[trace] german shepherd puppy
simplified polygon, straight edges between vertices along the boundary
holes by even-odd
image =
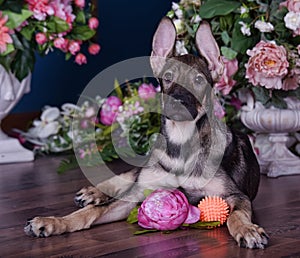
[[[38,237],[45,237],[89,228],[93,225],[126,219],[131,209],[144,199],[143,189],[172,188],[177,188],[184,192],[191,203],[196,205],[204,196],[219,196],[225,199],[230,207],[230,213],[227,222],[229,232],[241,247],[254,248],[264,248],[268,241],[268,237],[263,228],[251,222],[252,208],[251,202],[256,195],[258,189],[260,174],[258,164],[247,136],[235,133],[213,116],[213,93],[212,86],[222,73],[223,67],[218,46],[211,32],[210,26],[205,22],[201,23],[196,33],[195,40],[200,57],[191,55],[173,56],[176,38],[176,30],[172,21],[168,18],[163,18],[156,31],[153,40],[153,49],[150,60],[154,74],[159,80],[162,90],[162,123],[161,134],[164,140],[153,150],[147,166],[140,168],[136,168],[102,182],[95,187],[91,186],[80,190],[75,197],[75,202],[82,208],[64,217],[36,217],[28,221],[24,229],[27,235]]]

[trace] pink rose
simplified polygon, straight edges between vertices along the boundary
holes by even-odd
[[[238,68],[238,63],[237,59],[229,60],[226,58],[222,56],[222,58],[224,65],[224,69],[223,74],[221,78],[215,85],[216,89],[217,89],[222,92],[223,95],[228,95],[232,88],[236,83],[236,81],[232,79],[232,76],[237,72]]]
[[[69,44],[68,49],[72,55],[75,55],[78,51],[79,53],[81,46],[80,48],[80,43],[76,41],[71,41]]]
[[[105,102],[102,106],[100,113],[100,121],[105,125],[110,125],[114,122],[117,115],[119,106],[123,105],[122,104],[122,102],[118,97],[114,96],[111,96],[107,98]]]
[[[156,93],[156,89],[155,88],[151,83],[149,84],[144,83],[140,85],[138,89],[138,93],[139,97],[146,100],[151,98],[155,98]]]
[[[87,59],[85,55],[81,53],[78,53],[75,58],[75,62],[80,65],[85,64],[87,63]]]
[[[95,17],[91,17],[88,22],[88,25],[90,29],[94,29],[93,30],[98,28],[99,24],[99,20]]]
[[[174,230],[181,226],[184,223],[192,224],[200,220],[200,210],[196,207],[189,204],[187,199],[185,195],[177,189],[173,190],[162,189],[158,189],[150,194],[144,201],[141,206],[138,210],[138,224],[142,227],[147,229],[168,230]]]
[[[282,46],[278,46],[273,43],[269,43],[261,41],[251,50],[247,50],[247,53],[250,57],[247,64],[245,65],[246,69],[246,78],[255,86],[260,85],[265,87],[268,89],[282,89],[282,79],[287,75],[288,71],[289,64],[287,58],[287,53],[286,49]]]
[[[95,55],[99,53],[100,49],[100,45],[98,44],[93,43],[95,44],[91,44],[88,49],[88,52],[93,55]]]
[[[85,0],[75,0],[75,5],[79,7],[79,8],[83,8],[85,5]]]
[[[36,42],[40,45],[42,45],[47,42],[47,38],[45,34],[40,32],[36,34],[35,37]]]
[[[65,52],[67,51],[68,47],[68,41],[69,43],[68,39],[67,39],[60,37],[55,39],[54,40],[54,46],[59,49],[60,49]]]
[[[296,12],[294,13],[300,12],[300,2],[298,1],[292,0],[288,0],[279,4],[281,5],[279,6],[284,6],[291,12]]]

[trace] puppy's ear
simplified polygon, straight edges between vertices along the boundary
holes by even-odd
[[[150,59],[151,66],[154,74],[156,76],[158,76],[166,62],[166,58],[172,56],[174,49],[176,38],[176,29],[171,19],[167,17],[164,17],[159,24],[157,29],[154,35],[152,45],[152,51]]]
[[[220,55],[220,51],[216,41],[215,40],[212,34],[212,32],[210,26],[207,21],[202,21],[200,24],[196,33],[196,46],[199,53],[199,54],[205,58],[208,64],[208,67],[211,73],[213,81],[217,82],[222,75],[223,73],[224,65],[221,59]]]

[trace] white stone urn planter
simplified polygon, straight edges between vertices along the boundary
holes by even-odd
[[[1,122],[18,102],[26,92],[27,94],[30,90],[31,74],[20,82],[16,79],[14,75],[10,73],[7,73],[5,69],[0,65],[0,163],[22,162],[34,160],[34,153],[24,148],[17,139],[9,137],[1,130]]]
[[[259,150],[259,154],[257,155],[261,168],[261,173],[266,174],[270,177],[276,177],[284,175],[300,174],[300,161],[299,157],[290,152],[287,145],[290,139],[289,135],[300,130],[300,101],[295,98],[286,98],[285,100],[289,108],[285,109],[280,109],[272,107],[270,108],[266,108],[259,102],[254,102],[252,98],[248,98],[247,105],[242,108],[241,119],[245,126],[257,133],[257,143]]]

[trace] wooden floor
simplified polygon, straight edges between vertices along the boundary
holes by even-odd
[[[269,246],[263,250],[240,249],[229,235],[226,227],[210,230],[200,230],[194,229],[177,231],[171,234],[153,233],[134,237],[133,232],[137,229],[137,225],[130,225],[123,221],[94,227],[88,230],[40,239],[26,236],[22,230],[26,219],[38,215],[63,215],[76,209],[72,200],[76,191],[89,183],[83,174],[78,170],[70,171],[60,176],[55,172],[61,158],[55,157],[44,157],[30,163],[0,165],[0,257],[6,257],[119,257],[207,257],[211,258],[228,257],[241,257],[245,258],[260,257],[300,257],[300,176],[291,176],[272,179],[262,176],[260,191],[254,203],[256,222],[263,226],[271,237]]]

